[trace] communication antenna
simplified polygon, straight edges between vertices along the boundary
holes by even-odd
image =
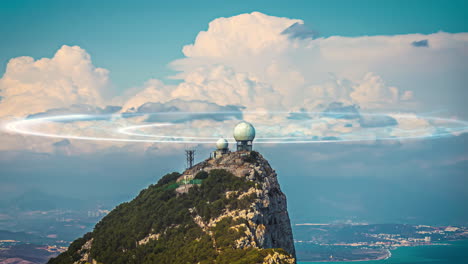
[[[195,149],[187,149],[185,150],[186,156],[187,169],[190,169],[193,165],[194,158],[195,154]]]

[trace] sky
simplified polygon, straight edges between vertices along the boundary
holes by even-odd
[[[318,139],[370,137],[367,141],[312,144],[259,144],[253,147],[266,157],[277,171],[282,188],[286,194],[293,222],[327,222],[339,220],[455,224],[468,223],[467,197],[467,133],[453,133],[451,120],[468,121],[466,104],[468,75],[468,25],[465,18],[468,5],[465,1],[236,1],[227,4],[216,1],[75,1],[3,1],[0,10],[0,120],[3,125],[30,117],[66,114],[137,115],[113,119],[78,120],[45,124],[43,128],[54,134],[110,137],[115,127],[173,121],[173,126],[157,128],[165,133],[198,136],[229,136],[232,125],[242,118],[256,125],[258,135],[297,136]],[[4,200],[35,190],[64,197],[111,201],[114,205],[131,197],[166,173],[184,169],[183,144],[144,142],[118,142],[42,137],[18,134],[4,129],[0,133],[0,198]],[[350,112],[354,117],[319,115],[316,123],[301,122],[314,112]],[[142,115],[149,112],[209,112],[203,115],[184,114],[177,117]],[[214,144],[199,144],[196,158],[199,162],[208,156]],[[397,139],[403,135],[423,138],[415,140]],[[439,138],[439,134],[448,132],[449,136]],[[386,142],[382,137],[398,138]]]
[[[61,45],[77,45],[88,51],[96,65],[110,70],[114,84],[120,92],[129,87],[139,85],[149,78],[163,78],[171,74],[168,63],[183,56],[181,47],[193,41],[199,31],[207,29],[207,23],[216,18],[259,11],[269,15],[302,19],[311,29],[316,31],[322,36],[339,35],[344,36],[384,35],[418,33],[428,34],[440,31],[455,33],[468,31],[465,15],[468,4],[464,1],[335,1],[232,1],[228,2],[210,1],[131,1],[113,1],[111,5],[108,1],[79,1],[67,2],[50,0],[42,2],[18,0],[20,1],[3,1],[0,13],[0,33],[3,37],[0,46],[0,71],[3,72],[9,59],[19,56],[31,56],[35,58],[51,57]]]

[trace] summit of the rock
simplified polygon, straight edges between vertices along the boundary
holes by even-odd
[[[181,174],[173,173],[162,177],[157,184],[150,186],[144,190],[132,201],[118,206],[98,223],[93,231],[72,243],[67,251],[48,263],[94,263],[111,264],[126,263],[287,263],[295,263],[295,252],[285,196],[279,186],[276,173],[262,155],[254,151],[227,152],[215,159],[210,158],[195,165]]]

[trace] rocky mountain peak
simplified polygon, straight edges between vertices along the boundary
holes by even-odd
[[[195,165],[181,174],[175,173],[169,174],[160,179],[158,183],[142,191],[133,201],[119,205],[95,227],[94,231],[72,243],[68,251],[48,263],[114,263],[275,263],[295,263],[295,252],[291,227],[287,209],[286,198],[279,186],[276,173],[262,155],[254,151],[240,151],[225,153],[214,158],[210,158]]]

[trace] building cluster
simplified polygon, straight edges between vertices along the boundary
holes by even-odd
[[[255,129],[252,124],[248,123],[249,122],[242,121],[234,127],[233,136],[236,141],[236,151],[252,151],[253,143],[255,136]],[[230,152],[229,147],[229,142],[224,138],[220,138],[216,143],[216,150],[212,154],[212,158],[216,159]]]
[[[362,241],[355,241],[355,239],[340,241],[336,238],[331,240],[323,240],[321,236],[313,236],[311,240],[297,240],[296,243],[310,243],[325,246],[342,246],[366,248],[385,248],[390,249],[399,247],[425,245],[429,245],[435,242],[439,243],[444,241],[465,240],[468,238],[468,228],[462,226],[458,227],[450,226],[437,227],[425,225],[416,225],[414,230],[407,230],[401,233],[372,233],[372,230],[368,230],[371,232],[358,232],[362,239]],[[302,225],[315,225],[326,226],[322,224],[299,224]]]
[[[379,234],[368,234],[368,236],[381,239],[383,239],[386,241],[382,241],[373,243],[369,243],[370,246],[377,245],[375,246],[382,245],[403,246],[411,246],[419,244],[430,244],[431,242],[431,237],[429,236],[421,237],[423,238],[417,237],[406,237],[408,238],[402,237],[398,234],[389,234],[381,233]]]
[[[236,142],[236,151],[243,152],[247,152],[240,155],[244,155],[248,152],[252,151],[253,143],[255,136],[255,129],[252,124],[242,121],[235,126],[233,132],[233,136]],[[193,170],[194,164],[193,166],[194,156],[195,150],[189,148],[186,152],[187,165],[187,169],[182,176],[177,179],[176,185],[178,185],[175,190],[179,193],[183,193],[187,192],[194,185],[201,184],[202,179],[195,179],[195,174],[200,171]],[[216,150],[213,151],[210,156],[211,159],[218,159],[227,154],[232,153],[229,149],[229,142],[224,138],[220,138],[216,143]]]
[[[93,218],[102,217],[106,215],[110,212],[109,210],[97,209],[98,210],[87,211],[87,216],[91,218]]]

